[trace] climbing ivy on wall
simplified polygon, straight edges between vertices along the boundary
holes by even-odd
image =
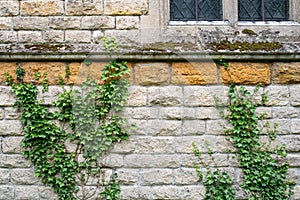
[[[286,155],[285,146],[277,146],[275,149],[270,146],[277,136],[277,126],[272,130],[267,122],[261,129],[259,126],[259,121],[264,119],[264,115],[258,116],[256,112],[257,107],[265,104],[267,100],[267,95],[266,93],[261,96],[261,101],[256,100],[260,86],[258,85],[252,94],[243,86],[237,87],[233,82],[229,88],[229,104],[222,105],[216,96],[217,108],[221,111],[227,110],[227,116],[222,111],[221,114],[231,126],[231,128],[225,128],[225,132],[229,140],[236,149],[236,153],[243,173],[243,182],[241,186],[246,194],[249,200],[287,200],[292,199],[294,185],[296,184],[292,181],[287,179],[289,164],[285,159]],[[222,199],[231,200],[235,199],[235,190],[231,179],[226,172],[221,172],[218,170],[212,172],[208,165],[201,160],[201,153],[193,142],[193,147],[194,153],[200,162],[200,166],[195,164],[195,166],[199,179],[206,188],[205,200],[209,200]],[[228,62],[221,58],[217,63],[226,69],[231,78]],[[262,144],[258,141],[262,134],[267,136],[269,141]],[[206,180],[203,180],[202,168],[207,170]],[[267,131],[263,132],[264,127]]]
[[[50,112],[47,106],[37,99],[38,93],[40,92],[38,86],[31,83],[24,83],[23,78],[26,72],[22,67],[18,67],[17,72],[17,80],[13,80],[12,76],[6,73],[6,83],[11,86],[13,91],[17,98],[15,106],[23,111],[21,119],[25,136],[21,143],[24,150],[24,156],[29,159],[35,165],[35,175],[41,178],[42,182],[52,187],[57,194],[60,200],[89,199],[98,195],[98,198],[114,200],[119,198],[120,188],[116,180],[117,175],[113,173],[110,180],[105,180],[105,171],[104,167],[100,165],[99,159],[117,142],[128,139],[128,133],[126,127],[126,120],[122,118],[122,113],[128,94],[128,82],[124,76],[130,72],[125,62],[114,61],[104,67],[101,79],[102,83],[101,86],[89,77],[82,85],[80,90],[63,88],[63,92],[53,104],[59,110],[54,112]],[[42,83],[42,92],[48,91],[47,77],[44,73]],[[92,180],[97,180],[94,184],[98,190],[89,190],[85,186]],[[35,75],[35,79],[39,80],[41,76],[38,71]],[[66,71],[69,77],[69,66],[67,66]],[[100,194],[99,190],[103,190]]]

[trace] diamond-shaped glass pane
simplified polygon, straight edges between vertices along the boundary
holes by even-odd
[[[287,20],[288,18],[288,5],[290,3],[286,0],[265,0],[265,20]]]
[[[196,13],[195,0],[171,0],[171,4],[170,8],[171,12],[171,20],[181,20],[179,21],[195,20],[196,18]]]
[[[205,20],[209,21],[218,20],[222,20],[222,0],[170,0],[170,17],[172,21],[194,21]]]
[[[210,21],[215,20],[222,20],[222,1],[220,0],[198,0],[198,20],[206,20]]]
[[[239,14],[238,12],[238,17],[240,21],[253,21],[262,20],[262,1],[260,0],[239,0],[238,4],[238,8]]]

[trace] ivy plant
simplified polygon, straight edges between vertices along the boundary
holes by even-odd
[[[23,78],[25,74],[25,70],[20,67],[17,70],[17,80],[13,80],[12,76],[6,73],[6,83],[10,85],[18,100],[14,105],[23,111],[21,121],[23,125],[24,137],[22,141],[22,146],[24,149],[24,156],[29,159],[35,165],[35,175],[41,178],[42,182],[52,187],[57,194],[59,200],[89,199],[97,195],[99,199],[102,198],[113,200],[118,199],[120,192],[120,187],[117,182],[115,172],[109,181],[105,180],[104,175],[105,169],[100,164],[99,159],[117,142],[128,139],[128,133],[125,126],[127,122],[123,119],[121,114],[128,95],[128,81],[124,77],[130,72],[125,62],[115,60],[104,67],[101,78],[102,84],[100,85],[89,77],[82,85],[81,90],[67,89],[62,86],[64,91],[53,104],[59,110],[54,112],[50,112],[48,107],[41,102],[37,98],[39,91],[38,86],[31,83],[24,83]],[[47,74],[44,73],[42,77],[42,92],[48,91]],[[96,180],[93,186],[99,189],[90,191],[85,187],[90,180]],[[66,76],[70,77],[70,71],[68,65],[66,68]],[[40,73],[36,73],[35,79],[41,78]],[[62,77],[59,83],[64,86]],[[103,191],[99,194],[100,188]]]

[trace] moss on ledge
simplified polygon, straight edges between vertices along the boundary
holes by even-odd
[[[272,51],[277,50],[283,47],[282,44],[281,44],[277,42],[255,42],[251,43],[247,42],[241,42],[239,41],[235,42],[231,42],[227,40],[222,40],[224,41],[210,43],[209,46],[209,48],[215,50],[215,51],[222,50],[228,50],[232,51],[236,50],[245,51]]]

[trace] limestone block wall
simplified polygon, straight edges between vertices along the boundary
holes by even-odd
[[[136,124],[136,130],[130,132],[130,139],[117,144],[103,161],[107,167],[116,170],[121,187],[121,199],[134,200],[140,200],[144,199],[197,200],[203,199],[205,192],[205,188],[197,182],[198,178],[193,165],[196,159],[192,151],[192,142],[196,143],[203,154],[205,162],[216,168],[227,171],[237,185],[242,181],[242,174],[236,157],[227,150],[234,150],[231,144],[227,141],[222,128],[223,120],[216,109],[213,96],[217,95],[223,102],[227,102],[227,96],[229,80],[225,70],[213,62],[150,62],[139,61],[127,63],[131,69],[130,82],[130,93],[124,115],[132,122]],[[273,124],[278,123],[279,137],[274,141],[274,145],[281,144],[286,144],[288,154],[287,159],[290,163],[289,177],[297,183],[293,200],[300,199],[300,84],[300,62],[230,62],[229,66],[234,80],[251,90],[259,82],[264,84],[263,91],[268,91],[269,100],[266,106],[258,108],[257,113],[266,113],[266,122]],[[20,112],[12,107],[15,100],[10,88],[2,84],[0,90],[0,199],[10,200],[15,199],[42,200],[57,199],[51,188],[42,185],[39,179],[34,177],[34,170],[32,165],[22,156],[20,144],[22,137],[22,126],[19,120]],[[105,64],[104,62],[94,62],[88,68],[84,63],[76,62],[23,62],[19,63],[11,62],[1,62],[1,80],[3,84],[3,74],[5,70],[13,74],[18,64],[33,74],[37,70],[49,72],[50,90],[45,95],[45,103],[50,104],[62,91],[56,78],[59,74],[63,74],[66,64],[70,66],[72,84],[82,80],[82,74],[89,70],[95,75],[95,79]],[[209,142],[216,162],[212,162],[205,147],[205,141]],[[237,198],[243,199],[243,192],[238,189]],[[27,81],[31,81],[30,74],[25,76]]]

